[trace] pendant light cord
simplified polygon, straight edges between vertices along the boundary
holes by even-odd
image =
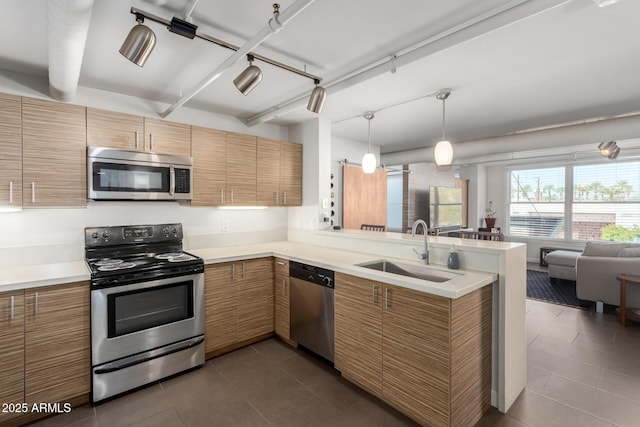
[[[370,129],[371,125],[371,118],[369,118],[368,121],[368,152],[369,154],[371,152],[370,148],[371,144],[371,133]]]
[[[443,105],[442,125],[442,138],[441,140],[445,141],[445,105],[446,99],[442,99]]]

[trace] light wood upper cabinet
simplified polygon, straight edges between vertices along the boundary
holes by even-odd
[[[64,402],[70,399],[89,394],[90,388],[90,289],[88,281],[63,285],[29,289],[25,291],[25,378],[26,402],[30,404],[42,402]]]
[[[297,206],[302,205],[302,145],[288,142],[264,138],[258,138],[257,145],[257,205],[278,206]]]
[[[21,404],[24,399],[24,290],[0,293],[0,403],[7,404]],[[18,413],[0,412],[0,425],[12,418],[21,415]]]
[[[19,96],[0,94],[0,206],[20,208],[22,205],[22,132],[21,99]]]
[[[290,294],[289,271],[289,261],[285,259],[275,258],[275,265],[274,295],[275,299],[275,316],[274,325],[275,333],[285,340],[290,341]]]
[[[86,206],[87,193],[86,188],[86,117],[85,108],[57,102],[27,98],[22,98],[23,150],[23,208],[39,207]]]
[[[187,156],[191,156],[191,126],[184,124],[178,123],[92,108],[87,108],[87,146],[107,147],[118,149],[142,151],[163,154]]]
[[[228,132],[227,137],[226,187],[227,189],[227,196],[225,199],[225,204],[230,205],[251,206],[256,205],[257,200],[256,196],[257,190],[257,152],[256,137],[254,136]]]
[[[128,150],[144,150],[144,117],[91,108],[87,108],[87,146],[105,147]]]
[[[280,193],[281,144],[278,140],[263,138],[257,138],[257,205],[276,206],[281,204]]]
[[[185,156],[191,156],[191,126],[186,124],[178,123],[155,119],[145,118],[144,123],[145,132],[144,143],[145,151],[156,153]]]
[[[280,180],[281,204],[288,206],[302,206],[302,174],[303,146],[300,144],[282,141],[281,144]]]
[[[335,273],[335,367],[349,380],[378,397],[382,396],[382,284],[377,282],[339,273]]]
[[[458,299],[449,299],[414,290],[342,274],[336,272],[335,295],[335,366],[344,377],[381,398],[422,425],[437,426],[473,426],[490,407],[491,383],[492,285],[486,286]]]
[[[227,139],[226,132],[202,127],[192,126],[192,137],[193,173],[193,197],[191,202],[191,206],[219,206],[225,204],[226,188],[226,161]]]

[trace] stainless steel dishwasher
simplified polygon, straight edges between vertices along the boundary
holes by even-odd
[[[334,272],[320,267],[290,261],[289,265],[290,285],[290,327],[291,339],[303,347],[332,362],[334,361]]]

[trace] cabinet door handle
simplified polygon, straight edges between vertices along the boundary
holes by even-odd
[[[13,183],[11,180],[9,183],[9,204],[12,204],[13,202]]]
[[[282,295],[285,296],[286,296],[286,280],[284,279],[282,279]]]
[[[277,261],[277,265],[284,266],[285,264],[285,263],[281,261]]]
[[[225,189],[221,188],[220,193],[220,198],[221,200],[220,199],[221,204],[224,204],[224,190]]]
[[[153,151],[154,147],[153,146],[153,135],[154,134],[150,133],[150,151]]]
[[[244,261],[242,264],[242,278],[244,279],[246,275],[246,264]]]
[[[286,205],[287,203],[287,195],[286,191],[284,192],[283,193],[283,204]]]
[[[38,314],[39,309],[38,305],[39,301],[39,293],[37,292],[35,292],[34,301],[34,315],[37,316]]]
[[[388,292],[388,288],[385,287],[385,310],[387,310],[389,306],[389,299]]]
[[[32,203],[35,203],[35,182],[33,182],[31,183],[32,197]]]
[[[376,303],[376,286],[374,285],[372,285],[372,302],[374,306]]]
[[[233,189],[230,190],[231,201],[232,205],[234,202],[234,193]]]
[[[10,299],[10,320],[14,320],[14,296],[11,296]]]
[[[278,205],[279,205],[279,192],[275,192],[275,204]]]
[[[139,132],[137,131],[135,131],[135,149],[138,149],[139,147]]]
[[[235,264],[232,264],[232,280],[235,280]]]

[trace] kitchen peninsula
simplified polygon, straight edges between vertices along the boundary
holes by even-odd
[[[491,386],[491,405],[505,412],[525,387],[525,330],[524,326],[525,302],[525,245],[505,242],[464,241],[454,238],[430,237],[431,265],[434,271],[453,272],[445,267],[449,249],[454,243],[460,257],[461,268],[459,276],[442,283],[429,282],[368,269],[357,265],[383,259],[390,259],[419,266],[422,262],[418,260],[412,249],[422,247],[422,236],[418,237],[391,233],[315,231],[289,230],[289,240],[252,245],[216,247],[189,247],[189,236],[185,236],[185,246],[191,252],[203,258],[206,264],[215,265],[237,261],[273,257],[308,263],[331,269],[343,276],[387,284],[454,301],[490,285],[493,291]],[[79,263],[54,264],[3,269],[0,281],[0,292],[88,280],[89,273],[80,274],[78,270]],[[59,272],[70,266],[68,278]],[[203,244],[207,239],[192,239]],[[54,277],[48,276],[52,271],[57,272]]]

